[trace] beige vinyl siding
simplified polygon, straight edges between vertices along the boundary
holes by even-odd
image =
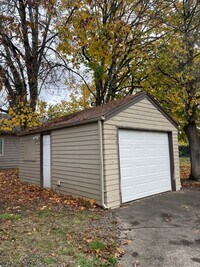
[[[7,169],[18,168],[19,164],[19,138],[16,136],[10,135],[0,135],[0,139],[3,139],[3,155],[0,155],[0,169]]]
[[[20,160],[19,161],[19,177],[22,181],[33,184],[40,185],[40,136],[37,134],[33,135],[31,135],[20,137],[20,141],[19,156]],[[35,147],[33,147],[34,156],[32,160],[27,160],[26,155],[26,148],[25,148],[27,144],[30,145],[30,144]],[[31,150],[30,147],[29,150]]]
[[[178,139],[178,131],[174,131],[172,132],[173,148],[174,164],[174,174],[175,178],[174,176],[176,183],[176,188],[178,191],[181,187],[180,174],[179,158]]]
[[[100,148],[99,137],[98,122],[90,124],[63,129],[59,130],[55,130],[51,132],[51,145],[52,179],[53,188],[63,193],[91,199],[96,199],[99,204],[101,201],[101,194],[100,171]],[[56,185],[59,180],[61,182],[61,186]]]
[[[131,106],[109,119],[104,122],[103,127],[103,135],[104,157],[104,165],[105,187],[105,199],[107,206],[112,208],[116,207],[120,205],[120,172],[118,152],[118,131],[117,127],[145,130],[160,131],[172,132],[173,136],[173,147],[175,167],[175,176],[177,189],[180,189],[179,167],[178,147],[177,130],[175,126],[146,98]]]

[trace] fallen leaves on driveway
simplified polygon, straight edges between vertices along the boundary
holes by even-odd
[[[132,240],[124,240],[122,243],[122,245],[127,246],[125,245],[130,245],[132,242]]]

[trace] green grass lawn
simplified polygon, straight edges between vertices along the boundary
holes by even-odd
[[[10,207],[4,208],[1,205],[0,228],[0,262],[6,266],[59,266],[65,264],[64,266],[115,266],[114,253],[116,245],[114,239],[107,239],[101,231],[104,231],[103,226],[101,223],[102,218],[98,213],[85,211],[79,211],[73,212],[61,207],[46,207],[41,210],[23,210],[23,207],[18,207],[11,211]]]
[[[182,163],[188,163],[189,165],[190,161],[190,158],[188,157],[180,157],[179,159],[181,164]]]
[[[34,196],[33,192],[33,188],[25,185],[20,186],[19,182],[17,192],[12,194],[12,187],[16,184],[13,182],[5,182],[1,172],[0,181],[0,266],[19,267],[63,266],[76,267],[108,267],[117,266],[116,250],[117,246],[117,228],[115,219],[112,217],[112,213],[103,211],[99,208],[87,208],[87,206],[70,205],[64,203],[71,203],[69,200],[61,202],[55,196],[55,200],[59,203],[48,202],[46,195],[44,199],[40,197],[33,200],[28,195],[30,190],[30,196]],[[39,188],[34,188],[36,196]],[[2,193],[7,191],[7,197]]]

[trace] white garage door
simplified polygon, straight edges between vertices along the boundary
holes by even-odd
[[[121,180],[122,202],[126,202],[163,192],[171,190],[170,163],[169,150],[168,133],[151,132],[145,131],[123,130],[119,130],[119,139],[120,161]]]

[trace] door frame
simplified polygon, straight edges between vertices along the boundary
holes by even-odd
[[[129,202],[122,202],[122,192],[121,171],[120,156],[119,137],[119,131],[121,130],[140,131],[149,132],[166,133],[168,136],[169,152],[170,170],[170,175],[171,189],[172,191],[176,191],[176,186],[174,169],[174,157],[173,142],[173,138],[172,131],[154,130],[138,128],[123,127],[119,127],[117,126],[116,128],[117,132],[117,136],[118,154],[118,161],[119,179],[119,187],[120,203],[121,205]],[[134,199],[133,201],[135,201]]]
[[[50,135],[50,148],[52,147],[51,142],[51,135],[50,131],[48,131],[46,132],[40,133],[40,185],[43,189],[44,187],[44,181],[43,172],[44,174],[43,169],[43,136],[46,135]],[[50,176],[52,173],[52,149],[50,149],[50,165],[51,163],[50,170]],[[52,175],[50,180],[51,182],[51,187],[52,185]]]

